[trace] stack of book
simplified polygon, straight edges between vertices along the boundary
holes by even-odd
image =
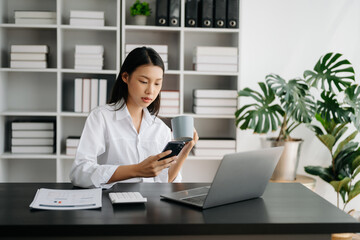
[[[193,57],[193,67],[195,71],[218,72],[238,72],[238,47],[214,47],[198,46],[194,48]]]
[[[161,102],[159,114],[178,114],[180,111],[180,94],[178,90],[162,90],[160,94],[160,98]]]
[[[195,89],[193,93],[194,97],[193,112],[197,114],[231,114],[231,115],[235,114],[237,103],[237,90],[222,90],[200,89]]]
[[[83,78],[76,78],[74,81],[74,112],[89,112],[96,107],[102,105],[106,104],[107,96],[107,79]]]
[[[47,55],[49,51],[48,46],[46,45],[11,45],[10,60],[10,68],[47,68]]]
[[[200,138],[197,142],[193,149],[193,152],[194,156],[204,157],[205,156],[222,157],[223,155],[236,152],[236,141],[235,139],[225,138],[221,139],[217,138]]]
[[[125,48],[125,52],[126,56],[134,49],[136,48],[145,46],[146,47],[152,48],[159,54],[163,61],[165,70],[168,70],[168,45],[159,45],[137,44],[126,44]]]
[[[11,123],[12,134],[11,143],[11,153],[54,153],[54,122],[17,122],[15,121]]]
[[[17,10],[15,11],[14,12],[15,24],[56,24],[56,12],[46,11],[21,11]]]
[[[76,154],[77,149],[80,139],[80,137],[78,136],[69,136],[66,140],[66,155],[73,156],[77,155]]]
[[[70,25],[79,26],[105,26],[104,13],[103,11],[85,11],[71,10],[70,13]]]
[[[101,45],[76,45],[75,48],[75,69],[90,70],[102,70],[103,68],[103,64],[104,60],[103,56],[104,52],[104,47]]]

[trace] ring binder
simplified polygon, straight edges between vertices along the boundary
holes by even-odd
[[[226,26],[226,0],[214,0],[214,24],[216,28],[225,28]]]
[[[186,0],[185,7],[185,26],[188,27],[197,27],[198,25],[198,5],[198,1],[196,0]]]
[[[169,3],[169,26],[180,26],[180,0],[170,0]]]
[[[227,28],[238,28],[239,26],[239,22],[238,24],[239,18],[239,0],[227,0]]]
[[[168,26],[168,0],[157,0],[156,3],[156,25],[159,26]]]
[[[201,27],[204,27],[209,28],[213,27],[213,0],[201,0],[200,15],[201,23]]]

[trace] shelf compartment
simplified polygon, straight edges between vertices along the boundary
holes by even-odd
[[[184,32],[184,70],[189,71],[193,70],[193,51],[196,46],[201,46],[234,47],[238,47],[239,38],[237,32],[218,32],[193,31],[189,32]],[[232,73],[235,74],[237,73]]]
[[[67,25],[63,25],[62,24],[61,29],[67,30],[65,29],[72,30],[81,30],[98,31],[116,31],[119,29],[116,27],[106,26],[102,27],[90,26],[79,26]]]
[[[62,155],[65,154],[66,148],[66,138],[70,136],[81,136],[83,129],[85,124],[86,118],[71,117],[61,117],[60,124],[61,124],[61,128],[62,130],[58,139],[60,139],[60,151]]]
[[[7,182],[56,182],[56,177],[54,173],[56,172],[56,160],[51,156],[47,156],[47,158],[40,159],[38,158],[28,158],[26,159],[18,155],[10,157],[6,155],[1,156],[0,163],[1,168],[7,171],[2,171],[2,175],[0,181]],[[34,155],[34,157],[38,157],[38,155]],[[21,174],[19,174],[20,168],[21,170]]]
[[[86,117],[89,113],[75,113],[74,110],[74,79],[77,78],[86,78],[107,79],[107,101],[110,97],[112,88],[114,84],[116,79],[116,75],[112,74],[113,75],[103,74],[97,74],[77,73],[63,73],[62,76],[62,87],[61,106],[62,112],[66,112],[71,115],[71,113],[81,116],[85,115]]]
[[[102,0],[100,5],[98,0],[64,0],[62,1],[61,12],[62,12],[61,21],[62,24],[69,24],[70,20],[70,11],[72,10],[87,11],[104,11],[105,25],[106,26],[117,26],[117,15],[119,10],[120,12],[120,6],[117,5],[117,0]]]
[[[56,112],[57,100],[56,98],[57,94],[57,79],[56,73],[16,72],[5,72],[1,74],[0,86],[6,89],[3,96],[0,96],[1,101],[5,101],[7,105],[2,107],[3,110],[8,109],[12,111],[17,111],[21,112],[25,109],[29,112]]]
[[[230,119],[208,118],[195,118],[194,121],[194,126],[198,132],[199,138],[231,138],[235,139],[236,137],[236,130],[235,119]]]
[[[56,0],[28,0],[24,1],[20,0],[4,0],[0,1],[0,13],[2,16],[0,19],[0,23],[13,23],[15,22],[14,17],[14,11],[16,10],[37,11],[51,11],[56,12]]]
[[[2,30],[2,35],[5,44],[0,45],[2,54],[1,65],[2,68],[10,68],[10,57],[11,45],[47,45],[49,48],[49,53],[47,54],[47,58],[48,68],[57,68],[57,52],[56,29],[44,29],[22,28],[6,28]],[[43,69],[37,69],[38,72]],[[47,71],[47,68],[43,70]]]
[[[74,159],[74,157],[72,156],[61,155],[61,156],[60,160],[58,164],[57,175],[57,182],[71,182],[69,176],[69,174],[71,170]]]
[[[204,158],[203,160],[195,161],[185,161],[182,167],[181,173],[182,175],[182,182],[203,182],[210,183],[212,182],[221,161],[206,161],[206,164],[204,164]],[[202,172],[206,172],[208,174],[199,174],[199,170],[200,168]]]
[[[180,32],[167,32],[155,30],[153,31],[147,31],[131,29],[126,31],[125,42],[124,48],[126,44],[150,45],[168,45],[168,71],[175,70],[180,70]],[[123,53],[124,58],[127,53]]]
[[[53,24],[20,24],[7,23],[3,24],[0,24],[0,27],[3,28],[22,28],[27,29],[25,28],[34,29],[44,29],[42,28],[49,29],[56,29],[57,27],[57,25]]]
[[[94,31],[91,31],[79,29],[65,29],[62,33],[63,43],[62,50],[62,68],[69,69],[73,69],[76,71],[89,72],[86,70],[74,69],[75,49],[75,45],[104,45],[104,63],[103,70],[98,71],[100,72],[104,70],[112,70],[117,69],[116,57],[118,49],[116,45],[116,32],[104,31],[100,34]],[[90,72],[94,72],[92,69]]]

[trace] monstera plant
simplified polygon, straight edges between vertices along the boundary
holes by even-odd
[[[325,167],[321,166],[306,166],[305,171],[310,174],[318,176],[325,181],[331,184],[337,194],[337,205],[339,208],[339,198],[342,198],[344,204],[343,209],[345,209],[346,205],[360,193],[360,181],[355,182],[355,178],[360,172],[360,148],[359,144],[355,139],[360,129],[360,86],[354,84],[355,80],[354,70],[349,61],[345,59],[341,59],[342,55],[338,53],[328,53],[319,59],[313,70],[304,71],[304,77],[309,85],[313,88],[319,90],[319,95],[316,104],[316,114],[315,119],[318,124],[309,125],[311,130],[313,130],[317,137],[325,146],[329,151],[331,158],[331,164]],[[356,130],[349,134],[346,133],[351,125]]]

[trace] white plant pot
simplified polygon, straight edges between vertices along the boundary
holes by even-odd
[[[146,25],[147,17],[148,16],[141,15],[137,15],[133,17],[133,23],[136,25]]]

